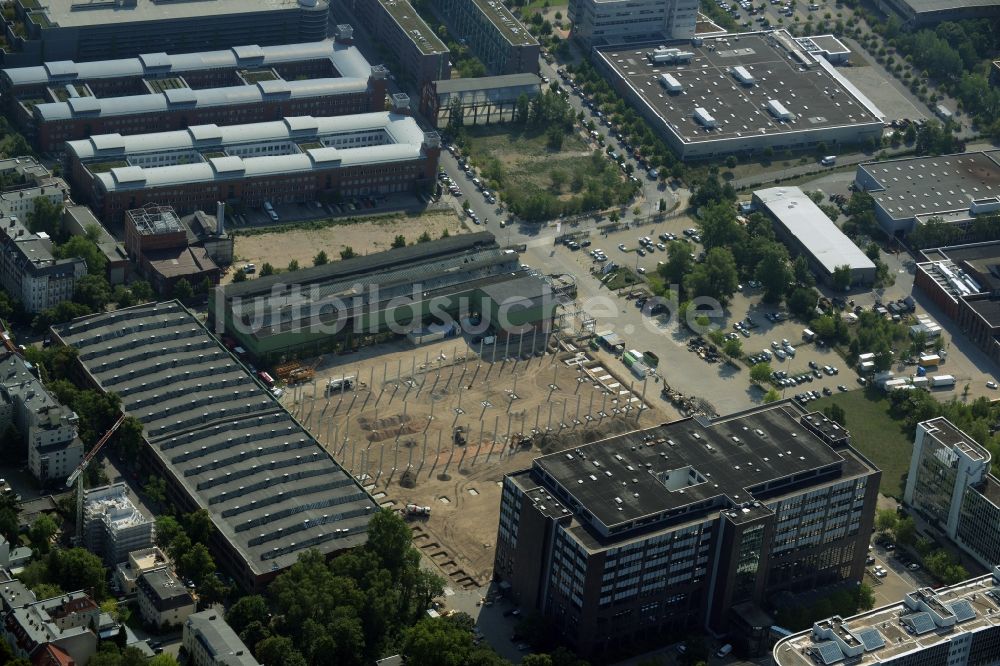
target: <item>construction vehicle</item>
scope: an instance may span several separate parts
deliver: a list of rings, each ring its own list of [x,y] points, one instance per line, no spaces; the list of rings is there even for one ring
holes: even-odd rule
[[[290,361],[280,364],[274,368],[274,374],[281,380],[287,381],[290,375],[301,368],[301,364],[296,361]]]
[[[427,506],[422,506],[410,503],[405,506],[404,515],[408,517],[429,517],[431,513],[431,507]]]
[[[67,478],[66,483],[66,488],[72,488],[73,484],[77,482],[76,515],[76,539],[79,544],[82,538],[83,500],[83,474],[93,460],[125,420],[126,416],[123,412],[118,419],[105,433],[81,462]]]

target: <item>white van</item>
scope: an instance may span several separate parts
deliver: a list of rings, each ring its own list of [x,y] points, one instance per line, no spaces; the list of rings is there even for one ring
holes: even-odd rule
[[[731,644],[726,644],[720,648],[716,653],[715,657],[722,658],[728,656],[732,652],[733,648]]]
[[[837,156],[833,155],[822,157],[821,164],[824,166],[832,166],[836,164]]]

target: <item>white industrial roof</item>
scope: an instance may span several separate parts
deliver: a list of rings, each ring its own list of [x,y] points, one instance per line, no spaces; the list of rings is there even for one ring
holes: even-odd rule
[[[44,122],[67,120],[82,115],[93,117],[109,117],[166,112],[175,107],[201,108],[262,103],[273,97],[298,99],[367,91],[367,79],[349,77],[300,80],[296,81],[270,81],[249,85],[193,90],[189,88],[169,89],[162,93],[106,98],[82,97],[70,99],[66,102],[46,103],[35,106],[35,117]]]
[[[116,134],[95,136],[66,143],[67,151],[82,161],[107,157],[172,150],[203,148],[215,144],[222,148],[231,145],[307,138],[380,129],[386,132],[393,143],[420,146],[424,139],[423,132],[411,117],[386,111],[334,117],[291,117],[281,120],[250,124],[221,126],[213,125],[192,126],[184,130],[122,136]],[[308,123],[315,123],[315,129],[306,133],[300,130]]]
[[[330,58],[336,70],[344,77],[369,78],[372,67],[355,47],[336,43],[331,39],[322,41],[262,47],[253,45],[215,51],[168,55],[163,53],[145,54],[132,58],[86,62],[54,61],[37,66],[3,69],[3,74],[15,86],[36,84],[42,85],[79,79],[95,79],[134,76],[140,77],[155,73],[160,77],[167,71],[178,75],[188,71],[230,67],[269,67],[283,63]]]
[[[799,187],[777,187],[755,191],[754,195],[778,222],[807,249],[831,275],[838,266],[847,265],[853,270],[875,269],[875,265],[854,242],[850,240],[810,198]]]

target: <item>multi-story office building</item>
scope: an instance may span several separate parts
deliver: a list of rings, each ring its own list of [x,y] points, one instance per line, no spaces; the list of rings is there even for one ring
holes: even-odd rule
[[[1000,561],[1000,480],[990,474],[991,453],[943,417],[918,423],[904,495],[904,503],[931,527],[950,539],[984,566],[989,567]]]
[[[83,456],[83,443],[78,437],[78,415],[54,398],[20,356],[8,353],[0,359],[0,433],[5,432],[8,425],[14,424],[27,446],[28,469],[43,486],[61,483],[79,464]]]
[[[496,75],[524,73],[538,74],[539,43],[500,0],[434,0],[432,6],[440,18],[447,23],[453,33],[471,49],[491,73]]]
[[[906,594],[900,602],[884,606],[847,618],[836,616],[815,622],[812,628],[781,639],[774,646],[772,656],[776,666],[962,666],[994,666],[1000,662],[1000,567],[993,567],[992,574],[938,589],[922,588]]]
[[[191,614],[184,623],[182,638],[182,642],[188,656],[190,666],[260,666],[249,649],[230,626],[226,622],[221,612],[215,608]]]
[[[89,551],[100,555],[108,566],[112,567],[129,559],[129,553],[153,546],[154,523],[145,517],[128,497],[128,486],[122,482],[116,484],[88,490],[84,497],[83,523],[82,527],[83,543]]]
[[[673,39],[689,39],[694,37],[699,5],[698,0],[569,0],[568,15],[572,25],[572,36],[587,46],[609,45]]]
[[[61,151],[63,142],[106,133],[134,134],[155,126],[161,131],[183,129],[191,125],[252,123],[302,115],[331,116],[382,111],[385,107],[386,68],[370,66],[353,45],[328,40],[314,43],[270,47],[246,46],[220,51],[180,55],[148,54],[129,59],[86,63],[47,63],[41,66],[2,70],[0,79],[17,126],[44,152]]]
[[[449,79],[451,74],[450,52],[448,48],[420,16],[408,0],[347,0],[336,4],[333,10],[335,14],[346,10],[352,18],[368,32],[371,37],[391,54],[388,62],[395,75],[411,82],[416,89],[420,90],[431,81]]]
[[[74,0],[17,0],[11,4],[13,14],[4,17],[6,45],[2,52],[2,65],[20,67],[51,61],[79,60],[83,61],[134,56],[148,52],[151,42],[164,52],[183,53],[201,50],[208,44],[223,48],[247,44],[271,45],[323,40],[329,35],[329,0],[204,0],[197,2],[177,2],[169,0],[119,0],[112,2],[78,2]]]
[[[200,125],[177,131],[130,135],[108,134],[66,143],[66,165],[75,189],[105,221],[121,222],[126,212],[150,203],[171,207],[180,215],[217,208],[217,202],[237,202],[250,207],[261,207],[264,203],[311,202],[320,198],[413,192],[434,186],[441,144],[437,132],[424,133],[413,119],[397,111],[409,112],[406,95],[396,95],[396,111],[333,117],[288,117],[278,121],[240,125]]]
[[[575,651],[594,655],[624,642],[694,628],[730,633],[752,644],[762,640],[761,611],[773,593],[804,591],[842,582],[857,583],[862,577],[881,472],[850,446],[849,432],[818,413],[807,414],[791,402],[782,402],[711,420],[695,417],[620,435],[535,459],[532,467],[504,478],[494,574],[517,603],[545,614]]]

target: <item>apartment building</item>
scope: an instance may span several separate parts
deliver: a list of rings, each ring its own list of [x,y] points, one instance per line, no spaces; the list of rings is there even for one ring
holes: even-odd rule
[[[61,151],[63,142],[107,133],[138,134],[155,125],[161,132],[210,123],[233,124],[275,120],[288,116],[320,115],[329,116],[382,111],[385,106],[387,70],[381,66],[371,67],[354,46],[328,39],[320,42],[267,47],[243,46],[226,50],[191,54],[145,54],[136,58],[88,63],[55,63],[0,71],[0,82],[16,125],[44,152]]]
[[[4,16],[6,44],[0,55],[0,64],[11,67],[35,65],[48,61],[86,61],[135,56],[148,52],[151,42],[167,53],[183,53],[199,51],[209,44],[224,48],[246,44],[272,45],[324,40],[329,34],[329,0],[202,0],[198,2],[173,2],[169,0],[120,0],[113,2],[80,3],[75,0],[17,0],[11,4],[12,13]]]
[[[128,211],[150,204],[172,207],[180,216],[199,210],[216,210],[217,202],[236,202],[254,208],[270,203],[311,202],[323,198],[413,192],[432,187],[436,180],[441,138],[434,132],[424,133],[408,114],[409,99],[397,94],[395,111],[333,117],[290,117],[270,122],[239,125],[200,125],[177,131],[123,136],[118,134],[101,135],[66,143],[66,168],[75,189],[105,221],[121,222]]]
[[[990,568],[1000,561],[1000,480],[991,474],[991,454],[943,416],[918,423],[904,494],[904,504],[931,527],[948,538],[985,567]]]
[[[98,640],[97,630],[102,626],[99,605],[85,591],[78,591],[43,600],[36,600],[34,595],[28,589],[20,589],[14,594],[4,593],[4,611],[0,631],[16,657],[30,659],[32,663],[85,664],[97,652]],[[2,584],[12,588],[20,588],[17,580]],[[44,661],[47,657],[56,661]]]
[[[539,43],[500,0],[433,0],[432,6],[437,15],[447,24],[454,35],[464,41],[492,74],[497,75],[527,73],[538,74]]]
[[[130,553],[152,547],[154,538],[154,523],[141,513],[128,496],[128,486],[122,482],[85,491],[82,532],[84,546],[91,552],[100,555],[109,567],[128,561]]]
[[[45,388],[31,367],[19,356],[10,353],[0,356],[0,433],[4,433],[9,425],[15,425],[27,448],[28,466],[30,472],[41,485],[48,486],[61,483],[79,464],[83,456],[83,444],[78,437],[78,415],[58,402]]]
[[[849,432],[820,414],[807,413],[789,400],[710,420],[698,416],[619,435],[533,460],[532,467],[504,478],[494,572],[502,588],[524,609],[541,611],[573,649],[582,654],[597,655],[631,641],[706,628],[756,649],[766,641],[768,598],[779,592],[795,593],[840,584],[856,584],[862,577],[881,472],[850,446]]]
[[[340,12],[346,11],[371,37],[391,54],[389,64],[396,76],[410,81],[419,91],[429,82],[451,78],[450,50],[420,16],[408,0],[347,0],[334,6],[333,12],[340,17]]]
[[[179,579],[165,567],[141,574],[137,582],[137,599],[140,615],[146,624],[156,628],[182,625],[196,610],[196,602],[191,593]]]
[[[836,616],[815,622],[812,628],[781,639],[773,647],[772,655],[775,666],[833,666],[849,664],[853,666],[991,666],[1000,662],[1000,567],[994,566],[990,575],[975,578],[947,587],[917,589],[906,594],[900,602],[884,606],[847,618]]]
[[[211,609],[191,614],[184,623],[182,638],[182,643],[188,655],[188,663],[192,666],[260,666],[249,649],[230,626],[226,622],[220,609]]]
[[[572,36],[589,48],[595,46],[633,43],[653,40],[690,39],[694,37],[699,5],[698,0],[569,0],[568,16],[572,24]]]

